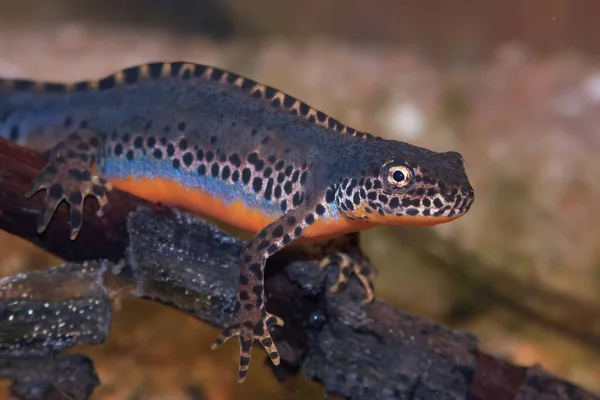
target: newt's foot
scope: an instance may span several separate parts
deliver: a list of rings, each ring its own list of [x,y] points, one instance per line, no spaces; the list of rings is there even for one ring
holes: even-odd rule
[[[362,303],[365,304],[371,303],[374,297],[374,292],[372,280],[376,274],[376,269],[366,257],[358,253],[347,253],[341,252],[326,256],[321,262],[320,265],[323,269],[337,263],[339,267],[337,282],[331,288],[331,292],[337,292],[346,286],[350,276],[353,274],[359,279],[365,291],[366,296]]]
[[[25,195],[28,199],[41,190],[46,190],[46,194],[42,209],[38,217],[37,232],[41,233],[46,229],[59,204],[64,200],[70,205],[70,215],[71,239],[75,239],[81,229],[83,217],[83,205],[86,195],[94,196],[99,203],[98,216],[102,216],[108,209],[108,200],[105,192],[112,189],[106,180],[93,173],[91,166],[101,152],[101,142],[98,134],[88,129],[85,129],[72,134],[66,139],[58,144],[50,153],[50,160],[38,176],[31,183]]]
[[[280,361],[279,353],[269,332],[269,327],[273,325],[283,326],[283,320],[267,312],[263,306],[249,310],[240,308],[238,303],[234,316],[228,327],[224,329],[211,346],[212,351],[217,349],[232,337],[237,336],[240,343],[240,360],[238,372],[238,382],[240,383],[244,381],[247,375],[251,357],[251,351],[255,339],[258,340],[267,352],[274,365],[279,365]]]

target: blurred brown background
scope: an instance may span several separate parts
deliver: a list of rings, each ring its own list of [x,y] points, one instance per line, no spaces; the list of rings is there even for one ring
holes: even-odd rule
[[[375,284],[378,295],[404,310],[478,335],[485,350],[524,366],[536,363],[591,390],[600,391],[600,193],[600,40],[600,2],[585,0],[410,1],[406,0],[330,1],[234,0],[107,0],[100,2],[77,0],[0,0],[0,76],[67,81],[96,78],[127,66],[158,60],[182,60],[209,64],[235,71],[293,95],[358,129],[438,150],[455,150],[464,154],[477,199],[473,209],[464,217],[450,224],[426,229],[377,228],[364,234],[363,246],[381,272]],[[126,301],[116,315],[110,340],[103,347],[80,349],[93,357],[102,381],[94,399],[232,399],[236,398],[301,399],[323,398],[319,387],[300,378],[281,387],[257,358],[245,385],[234,384],[238,345],[232,342],[216,353],[208,348],[218,331],[163,307],[138,301]],[[29,245],[0,232],[0,277],[60,263]],[[0,399],[9,384],[1,383]]]

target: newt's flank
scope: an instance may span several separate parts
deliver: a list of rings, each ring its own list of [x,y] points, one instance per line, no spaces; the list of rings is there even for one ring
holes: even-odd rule
[[[99,201],[99,217],[109,209],[106,193],[112,186],[153,202],[159,202],[222,221],[229,225],[255,234],[242,251],[236,304],[232,320],[211,346],[216,348],[235,335],[240,340],[239,382],[247,376],[253,342],[258,339],[276,366],[281,359],[268,327],[284,322],[265,310],[264,271],[267,258],[293,242],[328,243],[321,266],[339,265],[338,288],[351,274],[359,278],[366,291],[365,304],[372,300],[371,272],[360,259],[347,250],[348,238],[376,225],[434,225],[454,220],[469,211],[475,195],[465,172],[461,154],[451,151],[440,153],[398,141],[386,140],[349,127],[283,92],[221,69],[191,63],[177,62],[148,64],[126,69],[100,80],[71,83],[53,83],[24,80],[0,80],[0,136],[47,154],[50,161],[31,185],[27,197],[43,189],[47,191],[37,230],[44,231],[59,203],[65,200],[70,206],[71,237],[75,239],[82,225],[83,198],[93,196]],[[330,245],[339,239],[340,247]]]

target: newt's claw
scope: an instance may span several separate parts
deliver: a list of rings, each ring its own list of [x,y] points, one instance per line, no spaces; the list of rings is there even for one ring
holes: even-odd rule
[[[346,286],[350,276],[353,274],[359,279],[364,289],[366,296],[361,304],[370,304],[374,298],[374,293],[372,281],[376,274],[375,268],[371,265],[370,261],[360,254],[356,254],[336,253],[325,257],[320,264],[321,268],[325,268],[338,263],[339,269],[337,281],[331,288],[331,292],[337,292]]]
[[[94,196],[100,205],[96,216],[103,216],[109,208],[106,192],[112,188],[104,179],[93,173],[90,166],[99,151],[97,147],[90,146],[80,134],[74,133],[65,140],[57,145],[51,152],[50,160],[40,173],[31,183],[25,194],[26,198],[30,198],[39,191],[47,190],[42,208],[38,216],[37,231],[41,233],[46,230],[59,204],[64,200],[70,205],[70,239],[75,239],[81,229],[83,218],[83,206],[86,196]],[[98,135],[91,131],[86,130],[87,137]]]
[[[283,326],[284,322],[282,319],[267,312],[264,307],[254,310],[241,310],[236,313],[228,327],[224,329],[211,345],[211,350],[216,350],[232,337],[237,336],[240,344],[240,359],[238,371],[238,382],[241,383],[246,379],[250,363],[252,346],[255,339],[258,340],[267,352],[274,365],[280,365],[280,356],[269,331],[269,327],[273,325]]]

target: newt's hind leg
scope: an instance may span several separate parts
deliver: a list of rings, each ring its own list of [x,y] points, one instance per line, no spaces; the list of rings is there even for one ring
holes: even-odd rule
[[[98,216],[102,216],[108,209],[108,203],[106,191],[112,189],[103,177],[92,170],[92,166],[101,164],[104,151],[103,139],[101,134],[89,128],[81,128],[67,137],[48,152],[49,161],[42,171],[31,183],[26,193],[28,199],[41,190],[46,190],[46,194],[42,209],[39,214],[37,230],[40,234],[46,229],[59,204],[64,200],[70,205],[70,212],[71,239],[75,239],[81,229],[83,217],[83,205],[85,197],[89,195],[94,196],[99,204]]]
[[[352,275],[358,278],[365,292],[365,298],[362,303],[365,304],[372,302],[374,295],[374,290],[372,280],[376,275],[377,271],[370,261],[362,252],[359,246],[359,233],[353,233],[331,240],[320,245],[315,245],[322,253],[323,258],[320,265],[323,269],[337,264],[339,269],[337,281],[331,288],[332,292],[337,292],[343,289],[347,284]]]

